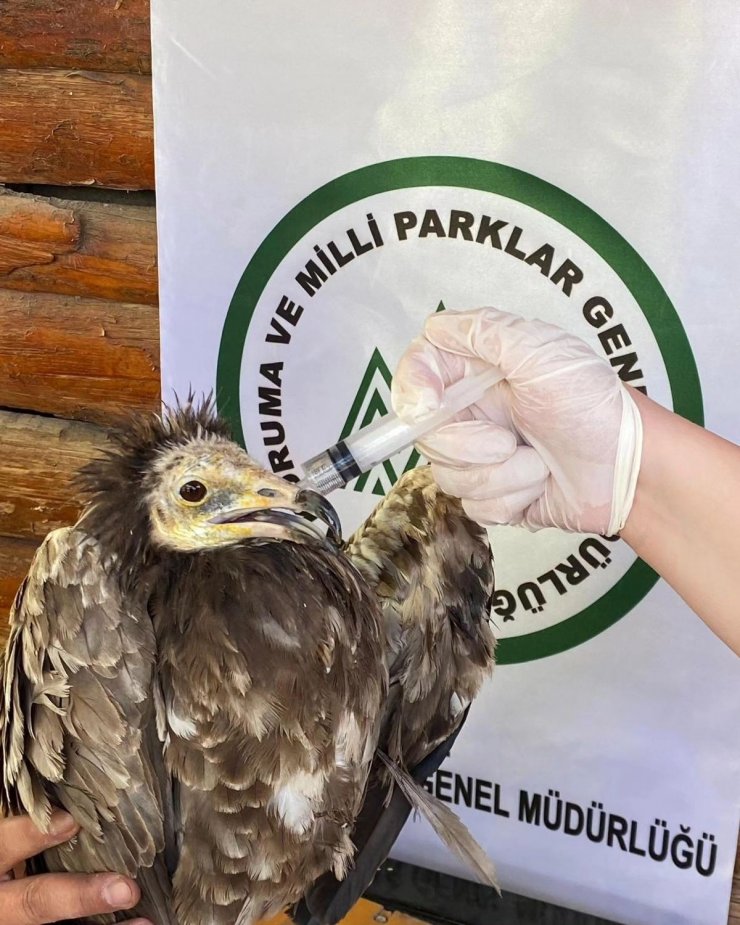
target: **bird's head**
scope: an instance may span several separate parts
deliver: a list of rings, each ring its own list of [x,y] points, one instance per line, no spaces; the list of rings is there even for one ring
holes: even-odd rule
[[[162,450],[156,459],[148,482],[146,498],[153,540],[156,544],[180,551],[191,551],[227,545],[245,540],[285,539],[299,541],[324,537],[316,525],[303,515],[321,519],[328,529],[330,538],[339,539],[340,523],[333,508],[320,494],[305,490],[263,470],[237,445],[222,438],[203,436]]]
[[[82,478],[90,498],[86,520],[99,537],[108,539],[122,554],[140,556],[143,551],[161,549],[187,553],[217,548],[245,541],[289,540],[295,542],[326,541],[315,519],[326,524],[328,540],[341,541],[341,527],[335,510],[323,497],[267,472],[229,437],[227,425],[216,416],[209,402],[196,409],[191,402],[157,416],[141,419],[112,437],[113,443],[106,455],[85,467]]]

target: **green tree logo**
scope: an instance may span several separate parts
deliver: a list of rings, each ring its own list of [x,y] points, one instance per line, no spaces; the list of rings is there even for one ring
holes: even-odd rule
[[[342,430],[340,439],[344,439],[357,430],[388,414],[391,410],[391,393],[392,373],[377,347],[373,352]],[[387,494],[403,473],[417,466],[420,461],[420,454],[413,448],[393,459],[386,461],[358,478],[348,488],[361,493],[368,488],[374,495],[383,496]]]
[[[444,197],[459,189],[498,197],[525,206],[572,232],[615,272],[638,306],[658,345],[669,381],[674,412],[699,424],[704,423],[701,390],[692,350],[680,320],[668,296],[649,266],[622,236],[586,204],[540,178],[504,164],[463,157],[429,156],[404,158],[364,166],[333,179],[307,195],[279,220],[251,257],[234,292],[224,324],[219,351],[216,384],[219,412],[230,422],[235,439],[245,447],[243,416],[251,418],[255,408],[241,408],[241,387],[245,344],[256,336],[251,327],[257,317],[256,331],[260,330],[279,290],[277,271],[292,252],[324,221],[331,218],[339,232],[347,228],[343,212],[379,194],[392,193],[394,202],[405,207],[404,190],[437,190]],[[511,664],[550,656],[577,646],[613,625],[644,597],[659,579],[640,558],[598,599],[552,626],[533,626],[531,631],[502,639],[497,654],[498,664]],[[380,350],[374,350],[341,433],[344,437],[390,411],[391,372]],[[404,472],[417,466],[420,458],[411,448],[350,485],[349,490],[364,491],[376,498],[385,495]],[[532,276],[528,274],[522,285],[530,287]],[[330,345],[339,344],[338,338],[330,338]]]

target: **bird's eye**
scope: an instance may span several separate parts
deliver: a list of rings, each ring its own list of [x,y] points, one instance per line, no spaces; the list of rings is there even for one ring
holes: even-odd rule
[[[258,490],[257,494],[261,496],[269,498],[273,498],[277,496],[277,492],[275,490],[267,488],[262,489]]]
[[[179,492],[182,499],[189,503],[195,504],[201,502],[206,496],[207,492],[207,488],[202,482],[195,480],[191,480],[181,486]]]

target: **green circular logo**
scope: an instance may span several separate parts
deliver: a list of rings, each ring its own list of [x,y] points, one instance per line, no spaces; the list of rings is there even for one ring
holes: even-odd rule
[[[260,299],[283,261],[311,230],[337,212],[379,194],[408,190],[443,188],[494,194],[534,210],[575,235],[614,272],[636,303],[656,343],[665,368],[673,410],[696,423],[703,424],[702,396],[696,366],[683,326],[664,289],[642,258],[608,223],[587,206],[564,191],[528,173],[500,164],[460,157],[418,157],[388,161],[352,171],[325,184],[296,205],[268,234],[249,262],[233,295],[221,337],[217,375],[218,411],[230,421],[236,439],[246,445],[240,396],[241,372],[245,347]],[[589,640],[619,620],[642,599],[657,581],[657,575],[638,558],[602,596],[555,624],[500,640],[497,663],[512,664],[556,654]]]

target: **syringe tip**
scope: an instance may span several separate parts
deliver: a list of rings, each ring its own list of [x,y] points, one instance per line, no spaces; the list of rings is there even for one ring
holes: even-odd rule
[[[325,495],[344,486],[346,482],[338,470],[332,459],[329,451],[324,451],[303,464],[304,475],[299,484],[303,487],[311,489]]]

